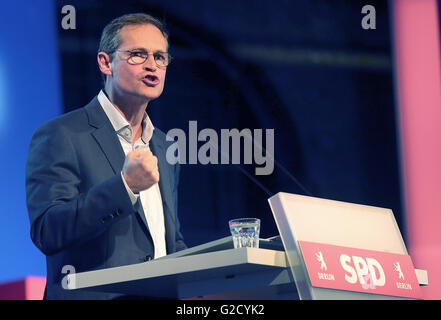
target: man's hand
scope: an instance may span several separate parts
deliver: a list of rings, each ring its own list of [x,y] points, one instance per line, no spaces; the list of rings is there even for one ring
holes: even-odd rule
[[[134,194],[137,194],[141,191],[149,188],[156,183],[158,183],[160,178],[159,174],[157,157],[153,155],[151,151],[141,148],[137,148],[127,154],[122,171],[123,176],[127,184]]]

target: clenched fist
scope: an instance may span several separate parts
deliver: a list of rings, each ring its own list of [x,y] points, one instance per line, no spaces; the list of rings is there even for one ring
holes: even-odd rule
[[[137,148],[127,154],[122,171],[123,176],[127,184],[134,194],[138,194],[140,191],[148,189],[153,185],[159,182],[159,174],[157,157],[153,155],[151,151],[141,148]]]

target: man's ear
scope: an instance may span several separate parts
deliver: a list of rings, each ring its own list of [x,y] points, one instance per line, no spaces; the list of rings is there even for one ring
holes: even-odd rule
[[[97,56],[97,60],[99,67],[101,71],[104,75],[111,76],[112,74],[112,65],[110,55],[105,52],[99,52]]]

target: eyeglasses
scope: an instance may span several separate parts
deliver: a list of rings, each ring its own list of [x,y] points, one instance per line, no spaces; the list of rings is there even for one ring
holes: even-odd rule
[[[170,63],[172,58],[171,55],[166,52],[156,51],[158,52],[150,53],[149,52],[142,50],[118,50],[116,51],[128,53],[130,54],[126,60],[129,64],[133,65],[137,65],[142,64],[147,60],[150,54],[153,56],[155,62],[158,67],[167,67]]]

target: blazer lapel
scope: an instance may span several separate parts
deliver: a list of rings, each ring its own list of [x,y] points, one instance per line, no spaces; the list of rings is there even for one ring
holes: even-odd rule
[[[95,97],[85,108],[89,118],[89,124],[97,129],[91,133],[107,158],[115,174],[121,171],[124,163],[125,155],[116,133],[110,121],[99,103],[97,98]]]
[[[159,186],[161,194],[163,206],[164,216],[164,221],[166,232],[166,240],[167,252],[171,253],[175,251],[175,237],[176,229],[175,231],[174,210],[174,204],[172,192],[172,188],[170,182],[169,165],[166,160],[166,152],[164,144],[161,140],[155,128],[152,138],[150,142],[150,147],[152,152],[158,159],[158,167],[160,174]]]
[[[107,158],[115,174],[121,171],[125,160],[125,155],[117,136],[113,128],[109,125],[96,129],[92,134],[101,148],[103,152]]]

